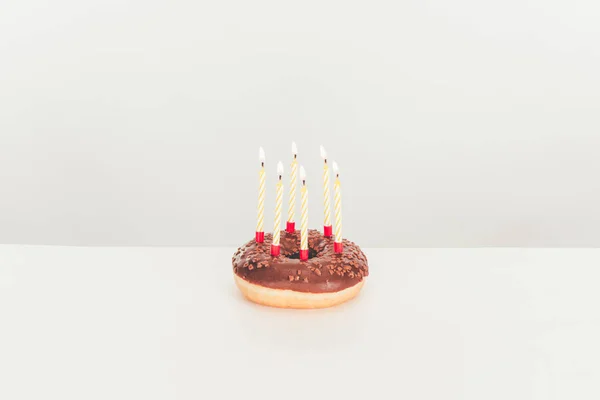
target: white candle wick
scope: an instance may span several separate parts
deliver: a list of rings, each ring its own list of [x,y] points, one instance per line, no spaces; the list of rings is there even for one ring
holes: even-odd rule
[[[284,172],[283,165],[281,161],[279,161],[277,165],[277,173],[279,176],[279,178],[280,180]]]
[[[292,152],[295,159],[297,155],[297,147],[295,142],[292,142]]]
[[[259,159],[262,165],[263,164],[264,166],[265,158],[265,153],[263,148],[261,147],[259,147]]]
[[[303,182],[303,185],[306,179],[306,174],[305,170],[303,166],[300,166],[300,177]]]

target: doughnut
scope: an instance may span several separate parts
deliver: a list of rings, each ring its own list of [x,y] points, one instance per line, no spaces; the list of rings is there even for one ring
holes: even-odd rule
[[[272,257],[270,251],[273,234],[265,233],[263,243],[258,243],[253,239],[237,249],[232,258],[235,283],[244,296],[252,302],[273,307],[306,309],[332,307],[349,300],[358,295],[369,273],[367,258],[360,248],[353,242],[343,239],[343,253],[335,253],[333,238],[324,237],[320,231],[308,230],[309,260],[301,261],[299,255],[300,231],[290,232],[282,230],[280,238],[280,256]]]

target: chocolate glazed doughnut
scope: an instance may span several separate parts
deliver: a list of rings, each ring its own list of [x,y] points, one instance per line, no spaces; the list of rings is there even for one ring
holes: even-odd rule
[[[300,231],[292,233],[281,231],[281,254],[277,257],[270,256],[270,247],[273,235],[266,233],[264,243],[258,243],[253,239],[238,249],[232,259],[234,275],[237,286],[248,299],[257,303],[276,307],[295,308],[322,308],[342,303],[356,296],[362,287],[368,274],[368,265],[366,256],[355,243],[343,239],[343,252],[339,254],[335,253],[333,239],[325,237],[318,230],[308,230],[309,259],[303,262],[299,258]]]

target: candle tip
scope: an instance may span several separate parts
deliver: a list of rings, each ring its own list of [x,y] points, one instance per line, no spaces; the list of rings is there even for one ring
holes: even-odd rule
[[[325,161],[327,158],[327,154],[324,147],[321,144],[320,148],[320,152],[321,156]]]
[[[292,152],[295,157],[297,154],[297,147],[295,142],[292,142]]]
[[[263,148],[261,147],[259,147],[259,159],[263,164],[265,161],[265,153]]]
[[[338,175],[339,175],[339,169],[337,163],[334,161],[332,164],[333,169],[335,174]]]
[[[305,170],[303,166],[300,166],[300,179],[303,181],[307,180],[306,179],[306,174]]]
[[[277,172],[279,176],[283,175],[284,169],[283,170],[283,165],[281,161],[279,161],[277,165]]]

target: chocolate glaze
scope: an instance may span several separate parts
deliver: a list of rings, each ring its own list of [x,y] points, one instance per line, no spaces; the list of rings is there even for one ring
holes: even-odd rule
[[[343,239],[343,253],[335,254],[333,238],[326,238],[318,230],[308,230],[309,257],[308,261],[300,261],[299,256],[300,231],[289,233],[282,230],[280,238],[281,254],[277,257],[272,257],[269,252],[272,241],[272,234],[265,233],[264,243],[258,243],[253,239],[248,242],[237,250],[232,259],[234,273],[248,282],[275,289],[287,289],[302,292],[317,293],[341,291],[358,283],[368,276],[368,265],[366,256],[356,244],[347,240]]]

